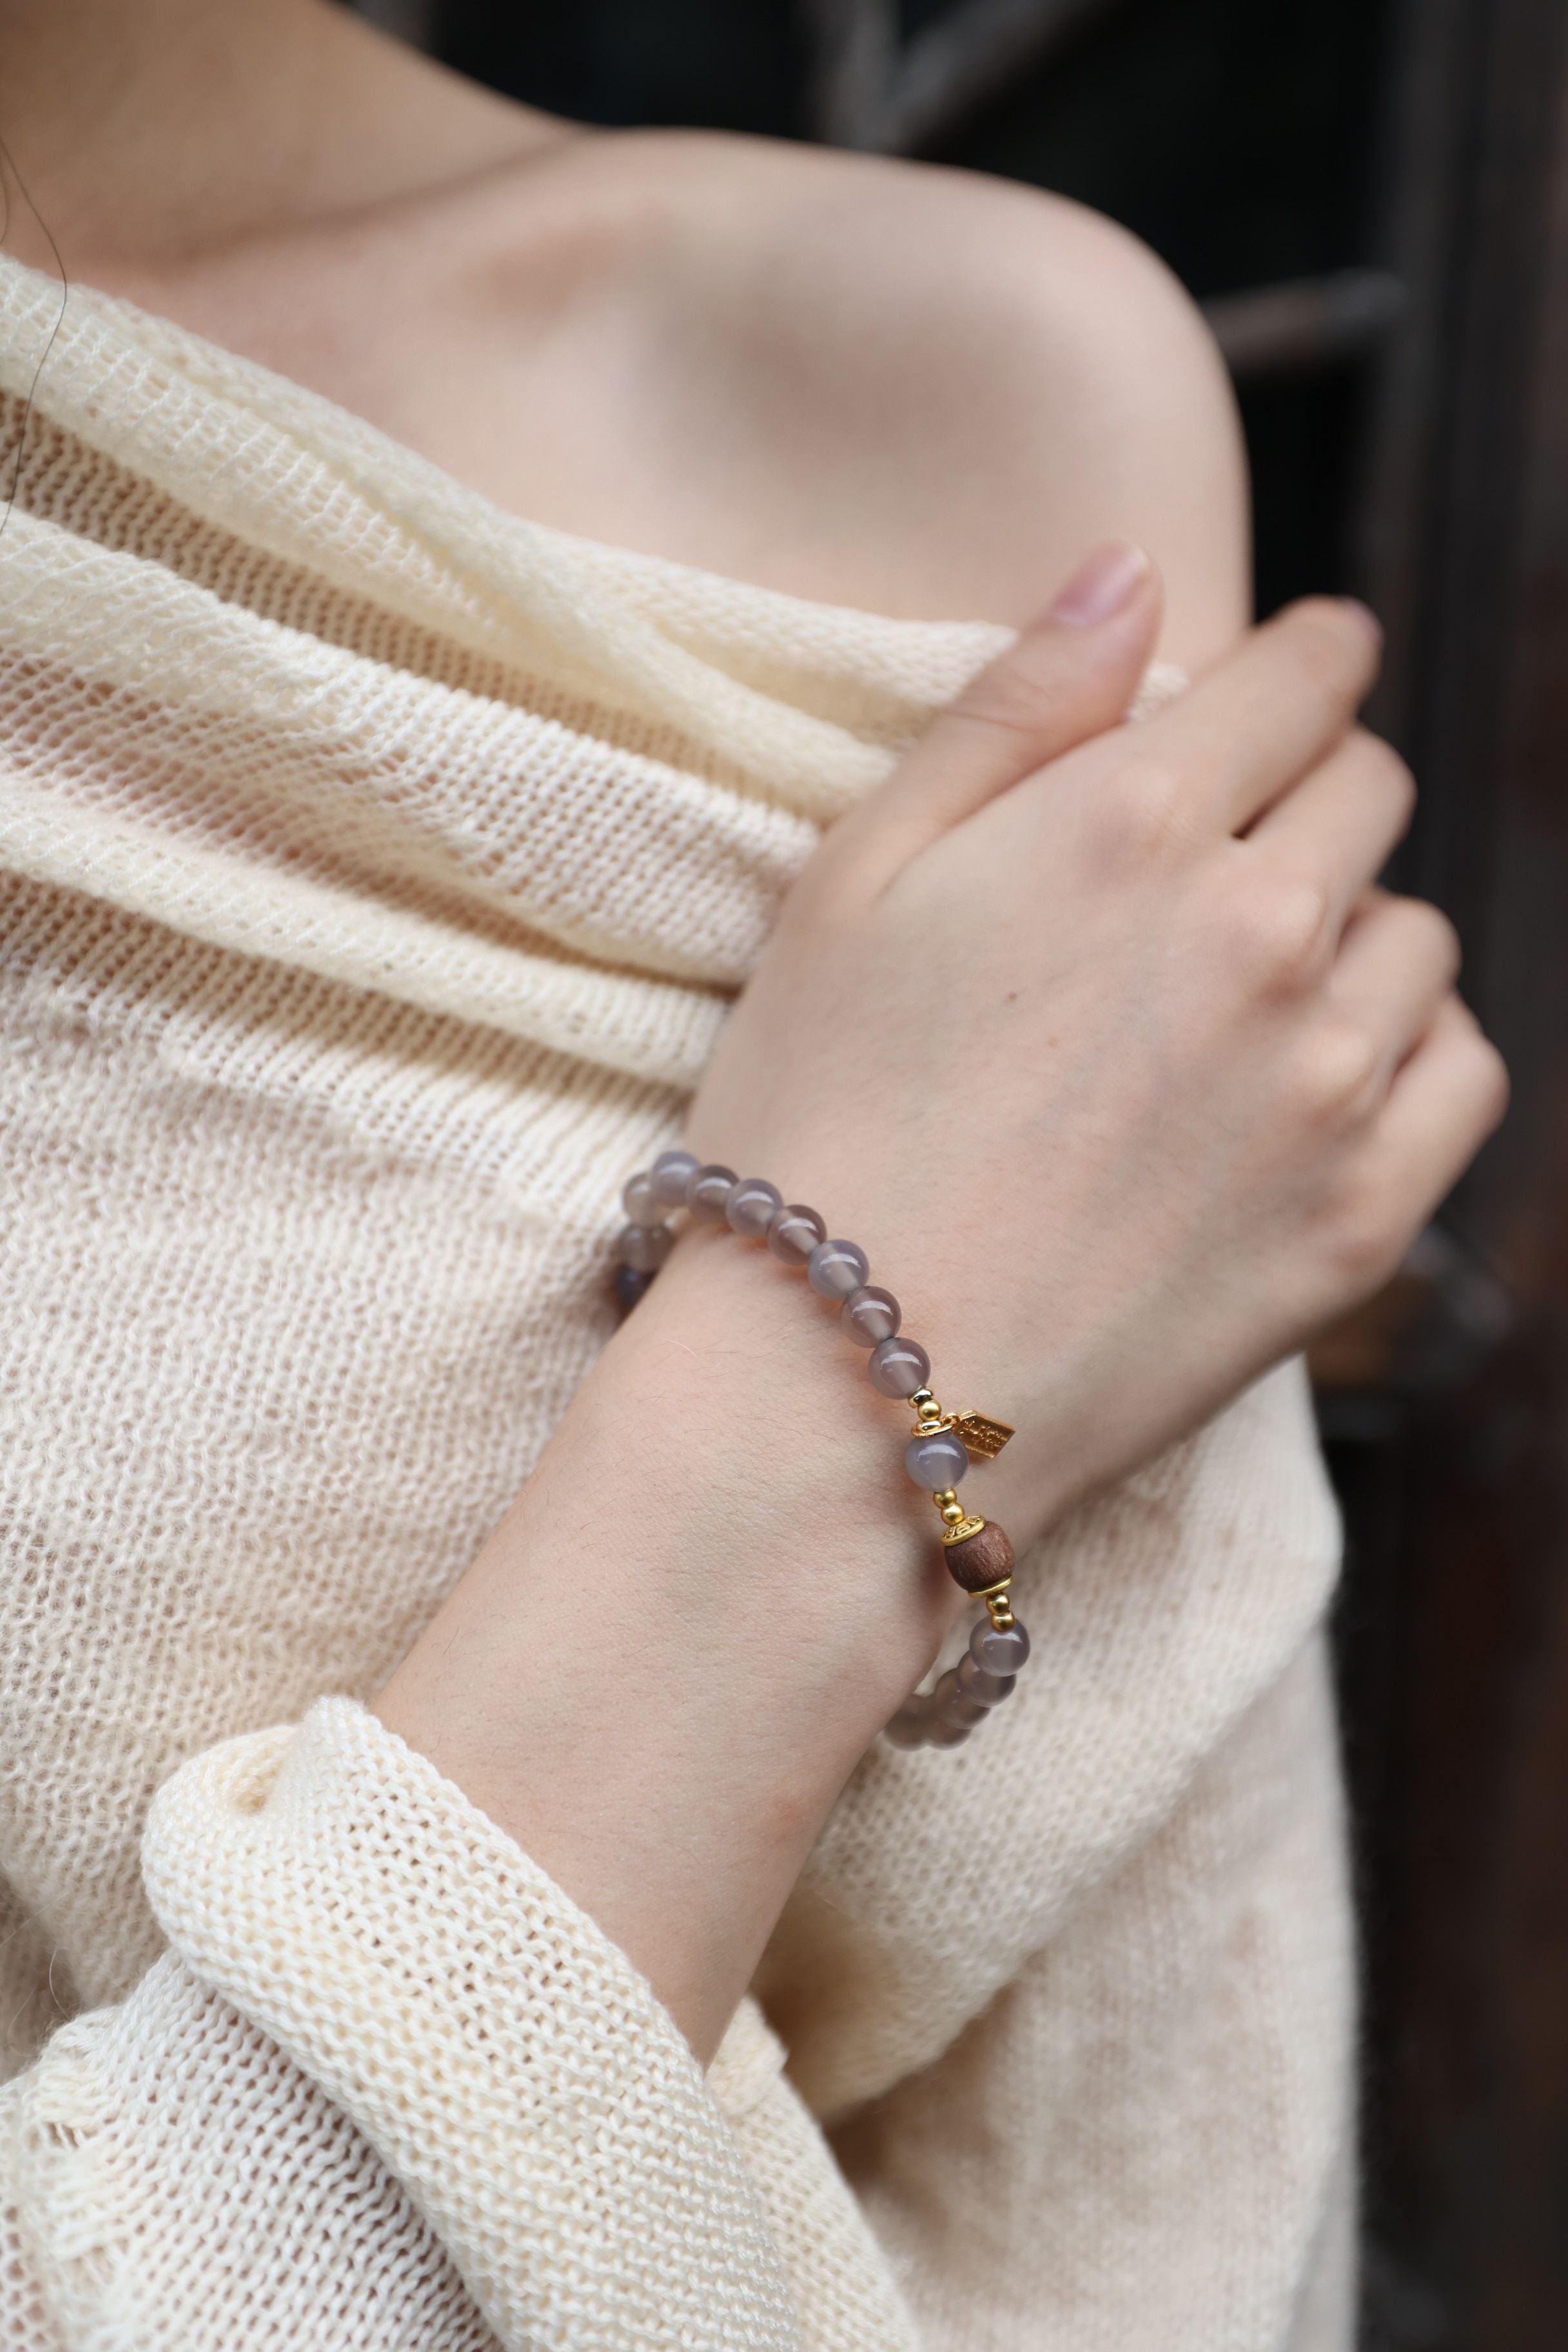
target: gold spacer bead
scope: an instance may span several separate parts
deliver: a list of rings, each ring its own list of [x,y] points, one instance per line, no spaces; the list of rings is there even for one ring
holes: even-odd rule
[[[964,1507],[955,1496],[952,1500],[942,1503],[941,1507],[941,1515],[944,1525],[951,1527],[959,1525],[965,1517]]]
[[[936,1401],[932,1392],[927,1388],[922,1387],[912,1392],[909,1401],[916,1406],[917,1410],[921,1410],[928,1403],[934,1404]]]
[[[1008,1586],[1005,1584],[984,1596],[993,1628],[1001,1631],[1009,1630],[1014,1622]]]

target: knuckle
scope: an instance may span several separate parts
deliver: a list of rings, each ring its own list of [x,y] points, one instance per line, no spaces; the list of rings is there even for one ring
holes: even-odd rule
[[[1460,968],[1461,950],[1458,935],[1449,919],[1427,901],[1387,895],[1375,902],[1369,920],[1386,940],[1399,968],[1427,984],[1435,982],[1450,988]]]
[[[1393,812],[1406,826],[1415,812],[1417,797],[1416,781],[1407,762],[1383,739],[1365,730],[1356,730],[1355,750],[1366,770],[1370,784],[1380,793]]]
[[[1244,887],[1231,892],[1226,910],[1225,929],[1231,959],[1247,980],[1270,992],[1297,991],[1317,980],[1326,967],[1331,939],[1331,908],[1328,891],[1310,877],[1273,872],[1256,866],[1248,874]]]
[[[1375,1036],[1363,1023],[1340,1014],[1317,1023],[1299,1054],[1295,1074],[1295,1098],[1300,1111],[1312,1126],[1355,1124],[1373,1111],[1382,1096],[1384,1057]]]
[[[1470,1045],[1473,1087],[1477,1101],[1478,1116],[1485,1132],[1489,1133],[1506,1115],[1511,1094],[1511,1082],[1507,1065],[1500,1050],[1477,1029]]]
[[[1393,1191],[1388,1184],[1364,1177],[1342,1186],[1328,1218],[1322,1242],[1332,1281],[1347,1304],[1381,1287],[1396,1271],[1411,1237]]]
[[[1420,944],[1435,971],[1440,973],[1449,986],[1458,975],[1462,961],[1461,942],[1454,924],[1441,910],[1425,901],[1410,900],[1405,902],[1409,911],[1408,919],[1415,929]]]
[[[1095,828],[1101,851],[1118,866],[1138,866],[1158,862],[1179,845],[1185,835],[1188,795],[1183,777],[1174,767],[1143,755],[1123,759],[1096,794]]]

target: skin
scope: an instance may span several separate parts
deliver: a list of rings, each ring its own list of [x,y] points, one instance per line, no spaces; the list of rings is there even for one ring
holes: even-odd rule
[[[588,133],[476,89],[317,0],[0,0],[0,130],[71,274],[154,310],[325,393],[507,506],[543,521],[814,597],[914,615],[1026,621],[1096,541],[1120,535],[1150,546],[1168,582],[1170,657],[1197,667],[1232,639],[1246,619],[1245,487],[1227,387],[1206,336],[1173,280],[1135,241],[1076,206],[966,175],[701,133]],[[39,224],[15,201],[7,248],[40,267],[54,266]]]
[[[816,1201],[886,1268],[950,1390],[1020,1426],[985,1495],[1019,1542],[1180,1433],[1382,1280],[1503,1108],[1501,1066],[1454,995],[1456,944],[1441,917],[1373,887],[1412,804],[1402,765],[1353,724],[1376,664],[1376,626],[1357,607],[1313,603],[1245,637],[1242,477],[1227,393],[1202,331],[1162,270],[1115,232],[1065,205],[959,176],[681,134],[588,135],[468,89],[311,0],[9,0],[0,15],[5,134],[74,274],[128,295],[341,399],[500,500],[551,521],[807,593],[903,612],[1032,623],[871,800],[836,829],[796,888],[690,1111],[692,1145]],[[922,1672],[957,1604],[899,1465],[900,1414],[860,1384],[790,1275],[726,1237],[693,1235],[574,1400],[535,1475],[376,1703],[379,1713],[517,1837],[643,1969],[700,2056],[714,2048],[811,1843],[866,1744]],[[1184,702],[1134,730],[1116,723],[1155,646],[1203,675]],[[1112,543],[1054,611],[1030,618],[1097,541]]]

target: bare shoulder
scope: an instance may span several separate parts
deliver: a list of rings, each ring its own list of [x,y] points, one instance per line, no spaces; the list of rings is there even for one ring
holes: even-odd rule
[[[810,592],[928,614],[969,611],[1016,621],[1038,607],[1079,553],[1110,534],[1146,542],[1170,574],[1184,657],[1202,658],[1240,619],[1246,493],[1233,406],[1222,365],[1195,309],[1165,268],[1135,238],[1081,206],[1009,183],[931,167],[728,138],[646,133],[626,142],[614,168],[657,173],[660,188],[644,293],[659,315],[653,337],[679,408],[760,494],[773,551],[756,553],[776,574],[810,564]]]
[[[503,505],[563,528],[814,597],[914,616],[1026,619],[1091,546],[1116,535],[1147,545],[1166,573],[1173,615],[1166,653],[1198,664],[1228,642],[1245,616],[1245,485],[1229,387],[1197,312],[1154,257],[1111,224],[1060,199],[976,174],[703,132],[593,132],[534,117],[527,139],[467,172],[241,244],[164,278],[117,288],[352,407]]]

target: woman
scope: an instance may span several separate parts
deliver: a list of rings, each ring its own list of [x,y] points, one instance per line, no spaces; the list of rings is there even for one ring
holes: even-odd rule
[[[7,1126],[13,1199],[8,1533],[6,2342],[234,2345],[1333,2345],[1349,2328],[1348,1946],[1320,1638],[1333,1530],[1288,1354],[1385,1274],[1501,1109],[1501,1072],[1457,999],[1447,926],[1372,884],[1410,808],[1400,765],[1352,725],[1377,655],[1367,615],[1318,604],[1244,637],[1243,499],[1231,413],[1202,333],[1158,269],[1107,226],[1013,188],[716,139],[586,134],[468,89],[313,0],[14,0],[5,24],[5,134],[36,215],[15,204],[4,368],[19,486],[0,551],[6,648]],[[1015,1532],[1036,1653],[1013,1700],[956,1755],[872,1744],[956,1626],[959,1606],[889,1456],[904,1435],[773,1261],[700,1229],[602,1353],[616,1191],[685,1118],[699,1154],[771,1175],[868,1244],[948,1376],[1019,1427],[983,1499]],[[1134,729],[1119,726],[1157,651],[1199,682]],[[75,286],[61,313],[39,266],[57,244]]]

